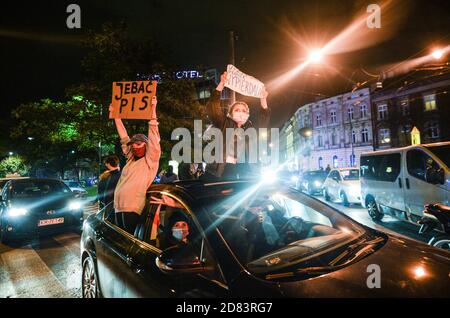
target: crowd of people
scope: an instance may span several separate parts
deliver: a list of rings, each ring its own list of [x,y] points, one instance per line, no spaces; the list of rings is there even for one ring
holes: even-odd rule
[[[158,172],[161,150],[160,145],[159,124],[156,111],[157,101],[156,95],[152,100],[151,107],[151,118],[148,122],[148,135],[142,134],[135,134],[130,138],[121,118],[114,119],[122,148],[123,155],[127,158],[125,166],[121,169],[119,163],[118,155],[109,155],[104,161],[105,166],[107,170],[99,176],[98,191],[99,207],[113,206],[115,215],[115,223],[121,228],[128,232],[133,234],[145,205],[147,189],[153,183]],[[180,180],[192,180],[201,179],[205,181],[228,179],[237,179],[251,176],[253,172],[252,165],[248,163],[238,163],[237,153],[228,154],[224,153],[223,162],[211,163],[207,165],[204,172],[202,164],[192,163],[181,163],[178,167],[178,176],[174,171],[174,167],[170,164],[167,169],[160,172],[160,183],[170,183]],[[248,104],[242,101],[237,101],[230,106],[226,115],[223,111],[220,102],[220,95],[225,86],[228,72],[224,72],[221,76],[220,82],[207,104],[206,108],[209,119],[214,127],[218,128],[224,133],[227,128],[239,128],[246,129],[254,126],[250,119],[250,109]],[[267,104],[268,93],[265,89],[260,100],[259,127],[267,127],[270,119],[270,110]],[[173,224],[173,233],[183,241],[186,237],[178,234],[187,231],[185,222],[180,221]],[[232,142],[237,143],[236,135]],[[114,107],[110,106],[110,114]],[[224,150],[229,145],[224,145]]]

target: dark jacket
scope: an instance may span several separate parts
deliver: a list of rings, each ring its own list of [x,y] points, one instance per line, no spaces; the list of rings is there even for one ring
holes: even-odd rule
[[[219,128],[222,132],[223,138],[223,163],[209,163],[206,167],[206,173],[214,176],[219,178],[223,175],[226,165],[226,128],[238,128],[236,123],[223,112],[220,102],[220,91],[215,90],[209,100],[206,106],[207,115],[215,128]],[[258,124],[259,128],[267,128],[269,123],[270,117],[270,110],[268,107],[267,109],[261,108],[259,112]],[[244,130],[251,127],[254,127],[251,121],[249,119],[241,128]],[[248,154],[248,143],[246,143],[246,154]]]
[[[106,183],[104,189],[103,196],[103,202],[105,206],[114,200],[114,192],[121,175],[121,171],[119,170],[112,170],[114,171],[110,171],[109,175],[106,180]]]

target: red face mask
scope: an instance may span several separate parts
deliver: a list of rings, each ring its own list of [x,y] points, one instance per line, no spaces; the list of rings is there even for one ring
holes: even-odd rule
[[[145,145],[142,147],[137,147],[133,145],[131,148],[133,155],[134,156],[138,158],[142,158],[145,154],[146,149]]]

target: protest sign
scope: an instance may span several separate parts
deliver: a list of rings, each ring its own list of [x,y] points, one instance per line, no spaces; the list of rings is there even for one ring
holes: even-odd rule
[[[238,93],[246,96],[250,96],[254,97],[261,98],[264,88],[264,84],[260,81],[255,78],[244,73],[234,66],[230,64],[227,67],[227,79],[225,83],[225,86]]]
[[[141,119],[151,119],[151,105],[152,97],[156,95],[156,91],[157,81],[130,81],[126,82],[113,82],[112,91],[112,105],[114,109],[109,118]]]

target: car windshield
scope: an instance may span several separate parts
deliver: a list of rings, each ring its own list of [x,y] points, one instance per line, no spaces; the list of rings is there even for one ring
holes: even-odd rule
[[[70,187],[77,187],[82,188],[82,185],[79,183],[75,181],[68,181],[64,183]]]
[[[41,181],[33,181],[23,181],[15,183],[12,190],[12,198],[28,198],[41,197],[51,195],[63,195],[71,193],[71,191],[64,183],[56,181],[49,180]]]
[[[439,146],[427,147],[427,149],[433,153],[435,155],[449,168],[450,168],[450,145],[445,145],[443,146]]]
[[[357,169],[352,169],[348,170],[341,170],[341,175],[342,175],[344,180],[359,180],[359,170]]]
[[[239,260],[253,273],[265,274],[283,268],[297,266],[301,263],[312,265],[311,258],[323,265],[327,262],[319,256],[337,249],[358,238],[365,233],[365,229],[341,215],[337,211],[317,200],[296,191],[287,189],[283,191],[278,188],[259,190],[254,193],[240,193],[223,199],[215,198],[209,201],[214,203],[208,207],[213,222],[217,227]]]
[[[320,177],[324,175],[326,173],[322,171],[311,171],[309,172],[308,172],[304,175],[307,177],[313,177],[320,176]]]

